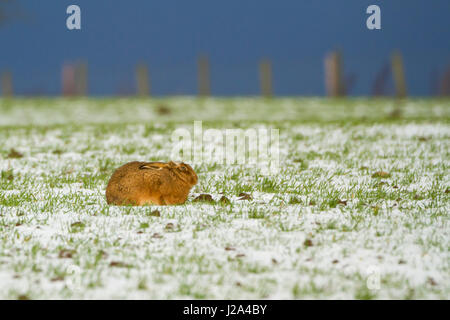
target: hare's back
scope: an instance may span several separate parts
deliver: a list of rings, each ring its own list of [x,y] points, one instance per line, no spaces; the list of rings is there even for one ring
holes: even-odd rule
[[[135,180],[137,176],[141,174],[139,167],[144,163],[142,162],[134,161],[125,164],[115,170],[113,174],[110,179],[110,183],[124,182],[128,180]]]

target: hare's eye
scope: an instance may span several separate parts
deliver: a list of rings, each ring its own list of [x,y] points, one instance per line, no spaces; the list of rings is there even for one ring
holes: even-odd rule
[[[187,168],[184,166],[183,166],[179,168],[183,171],[187,171]]]

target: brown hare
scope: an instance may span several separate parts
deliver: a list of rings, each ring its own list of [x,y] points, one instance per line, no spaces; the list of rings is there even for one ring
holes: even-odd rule
[[[161,162],[141,162],[135,161],[126,164],[118,168],[113,174],[108,183],[106,190],[106,198],[108,204],[119,205],[150,205],[148,204],[163,205],[181,204],[186,201],[190,190],[197,183],[198,178],[192,167],[187,164],[171,161],[167,163]]]

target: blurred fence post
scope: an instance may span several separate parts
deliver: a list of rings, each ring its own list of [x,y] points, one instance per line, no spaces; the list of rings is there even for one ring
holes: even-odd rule
[[[395,51],[392,55],[391,59],[391,63],[393,75],[395,86],[396,96],[400,98],[406,97],[407,93],[405,77],[404,71],[403,60],[401,54],[397,51]]]
[[[87,63],[83,62],[76,63],[67,63],[63,65],[62,70],[61,78],[62,84],[61,83],[63,96],[86,96],[87,94],[88,83],[87,82],[87,76],[88,70]]]
[[[260,63],[260,69],[259,67],[260,75],[260,80],[261,92],[262,96],[268,98],[272,97],[272,72],[271,63],[268,59],[263,59]]]
[[[345,91],[342,79],[342,69],[341,56],[339,52],[335,51],[328,54],[325,58],[325,83],[327,95],[333,97],[338,97],[343,95]]]
[[[86,62],[80,62],[76,64],[75,69],[75,91],[76,95],[81,96],[86,96],[87,94],[87,89],[88,85],[87,80],[88,67]]]
[[[445,96],[450,96],[450,65],[446,70],[442,77],[440,85],[440,95]]]
[[[210,87],[209,66],[209,62],[207,57],[205,56],[200,56],[198,60],[198,85],[199,95],[204,97],[210,95]]]
[[[389,78],[390,78],[390,73],[391,69],[389,64],[387,61],[377,73],[374,81],[372,87],[372,95],[375,96],[382,96],[386,95],[386,90]]]
[[[62,68],[61,79],[62,95],[65,96],[71,96],[75,95],[76,88],[75,85],[75,68],[70,64],[64,64]]]
[[[3,97],[12,97],[13,95],[13,90],[12,73],[8,71],[6,71],[1,74],[1,83],[2,93]]]
[[[150,94],[150,81],[148,71],[148,69],[146,65],[142,63],[139,63],[136,67],[136,75],[137,91],[137,95],[140,96],[149,96]]]

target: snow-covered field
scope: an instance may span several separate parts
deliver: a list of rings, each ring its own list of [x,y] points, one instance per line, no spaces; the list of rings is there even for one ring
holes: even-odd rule
[[[409,100],[399,104],[392,100],[259,99],[255,98],[205,99],[179,97],[153,100],[129,99],[34,99],[0,100],[0,299],[116,299],[186,299],[307,299],[311,298],[402,299],[450,299],[450,173],[450,100]],[[106,204],[104,193],[107,182],[115,167],[132,160],[170,160],[172,132],[179,127],[192,128],[194,120],[203,120],[203,128],[276,128],[280,130],[280,174],[265,177],[253,166],[191,163],[200,177],[185,205],[160,207],[113,207]],[[195,197],[206,192],[216,200],[226,196],[231,203],[192,202]],[[240,193],[251,194],[251,199],[239,200]],[[381,170],[386,176],[376,177]]]

